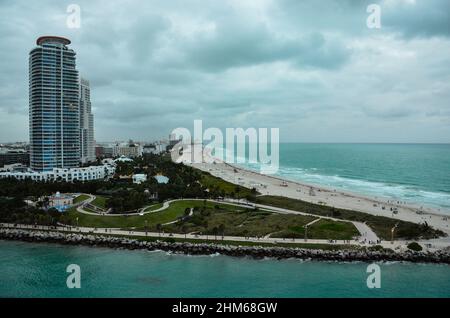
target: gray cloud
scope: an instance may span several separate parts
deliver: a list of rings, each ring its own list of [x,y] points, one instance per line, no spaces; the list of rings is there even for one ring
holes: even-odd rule
[[[0,70],[0,141],[28,139],[28,54],[38,36],[48,34],[67,36],[72,40],[71,46],[77,53],[77,62],[80,74],[90,80],[95,118],[96,140],[132,139],[150,140],[165,136],[176,127],[191,127],[194,119],[204,119],[204,125],[219,127],[279,127],[282,139],[288,141],[449,141],[450,98],[448,2],[442,0],[409,2],[405,0],[363,1],[229,0],[225,1],[183,0],[145,2],[141,1],[78,1],[82,11],[82,28],[66,29],[66,2],[42,1],[37,2],[4,0],[0,4]],[[376,30],[366,28],[367,4],[377,1],[382,7],[382,29]],[[394,134],[399,128],[408,133],[401,136]]]
[[[383,5],[382,24],[391,31],[396,32],[407,38],[422,37],[426,38],[434,36],[441,36],[450,37],[450,2],[447,0],[417,0],[389,1],[385,0]]]

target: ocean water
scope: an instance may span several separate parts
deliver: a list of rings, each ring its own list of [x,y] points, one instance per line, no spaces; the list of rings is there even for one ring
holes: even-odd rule
[[[280,163],[277,175],[294,181],[299,181],[324,186],[333,189],[350,191],[361,194],[404,201],[411,203],[439,208],[443,212],[450,213],[450,144],[315,144],[281,143],[279,153]],[[259,165],[246,163],[241,165],[247,168],[259,171]]]
[[[450,297],[450,266],[401,263],[379,263],[381,270],[381,289],[368,289],[366,282],[368,275],[366,271],[368,263],[338,263],[286,260],[234,258],[220,255],[210,256],[195,256],[173,255],[163,252],[133,251],[38,243],[10,242],[0,241],[0,297]],[[81,269],[81,289],[69,289],[66,285],[67,276],[66,267],[70,264],[78,264]]]

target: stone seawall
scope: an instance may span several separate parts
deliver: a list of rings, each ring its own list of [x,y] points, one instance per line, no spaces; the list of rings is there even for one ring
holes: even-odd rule
[[[307,259],[323,261],[340,261],[344,262],[359,261],[367,262],[382,261],[400,261],[430,263],[439,263],[450,264],[450,251],[440,251],[432,253],[407,251],[403,252],[381,251],[370,251],[366,249],[354,250],[326,250],[283,247],[240,246],[205,243],[173,242],[157,241],[146,241],[124,237],[71,233],[65,233],[54,231],[26,230],[3,228],[0,231],[0,239],[7,240],[17,240],[31,242],[45,242],[72,245],[81,245],[103,247],[132,249],[159,250],[176,253],[194,255],[208,255],[217,253],[228,256],[239,257],[247,256],[255,258],[262,258],[267,257],[271,258],[284,259],[290,258]]]

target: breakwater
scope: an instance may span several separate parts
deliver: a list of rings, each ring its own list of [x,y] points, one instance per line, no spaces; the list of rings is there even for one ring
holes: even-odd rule
[[[218,253],[224,255],[236,257],[271,258],[283,259],[292,258],[323,261],[340,261],[344,262],[361,261],[365,262],[384,261],[394,261],[424,263],[439,263],[450,264],[450,251],[424,252],[405,251],[399,252],[384,250],[377,251],[365,249],[333,250],[309,249],[288,247],[246,246],[238,246],[221,244],[203,243],[152,241],[147,241],[125,237],[72,233],[67,233],[52,231],[29,230],[6,228],[1,228],[0,233],[0,239],[7,240],[15,240],[31,242],[43,242],[76,245],[96,246],[113,248],[159,250],[176,253],[192,255],[209,255]]]

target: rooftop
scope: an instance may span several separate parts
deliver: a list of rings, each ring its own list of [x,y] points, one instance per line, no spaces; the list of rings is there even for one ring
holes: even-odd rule
[[[169,178],[165,176],[161,175],[157,175],[153,177],[157,180],[157,182],[160,184],[167,184],[169,182]]]
[[[72,42],[68,39],[63,37],[55,36],[42,36],[38,38],[36,42],[37,45],[40,45],[47,42],[56,42],[61,43],[65,45],[68,45]]]

